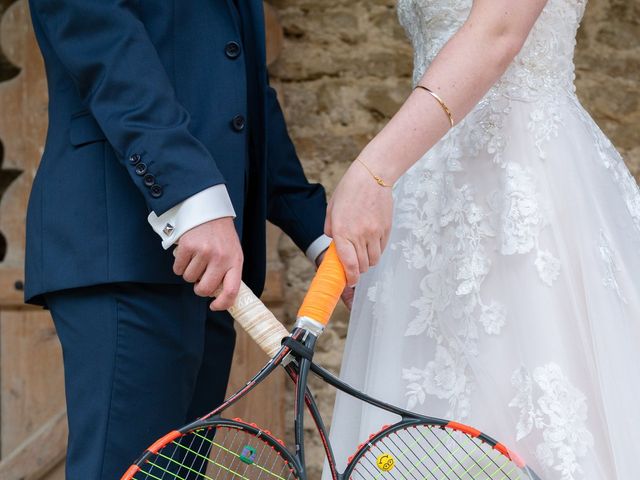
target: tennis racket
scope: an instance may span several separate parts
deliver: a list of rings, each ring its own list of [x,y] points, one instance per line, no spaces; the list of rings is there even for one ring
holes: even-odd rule
[[[332,243],[312,283],[298,314],[297,324],[291,334],[244,284],[230,313],[269,356],[270,360],[246,385],[213,411],[190,424],[169,433],[152,444],[126,472],[121,480],[308,480],[305,461],[303,420],[305,407],[309,411],[322,441],[333,480],[541,480],[512,450],[476,429],[453,421],[423,416],[380,401],[354,389],[312,361],[315,342],[327,324],[345,286],[344,271]],[[322,418],[307,384],[309,372],[314,374],[330,385],[362,401],[400,417],[398,422],[372,434],[366,442],[354,448],[345,470],[339,472]],[[295,385],[294,416],[294,445],[291,449],[267,430],[240,419],[225,419],[221,414],[246,395],[280,366],[284,368]]]

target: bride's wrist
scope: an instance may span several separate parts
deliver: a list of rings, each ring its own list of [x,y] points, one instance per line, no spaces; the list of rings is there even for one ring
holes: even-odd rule
[[[394,185],[402,175],[404,173],[398,170],[392,159],[369,155],[365,155],[364,152],[354,160],[355,166],[359,168],[380,185],[384,187],[390,187]]]
[[[389,180],[390,177],[383,176],[375,172],[380,170],[372,170],[364,159],[357,157],[354,161],[354,168],[358,169],[363,174],[369,179],[373,182],[376,182],[379,186],[384,187],[391,188],[395,182]]]
[[[406,151],[402,143],[398,141],[399,136],[393,131],[385,128],[367,144],[359,156],[369,167],[375,173],[391,184],[395,184],[405,172],[407,168],[404,161],[406,155]]]

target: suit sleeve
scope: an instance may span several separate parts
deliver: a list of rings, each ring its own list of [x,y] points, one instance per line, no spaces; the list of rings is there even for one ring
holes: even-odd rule
[[[304,253],[317,240],[323,236],[326,207],[325,191],[322,185],[309,183],[305,175],[294,146],[288,134],[283,114],[274,89],[267,87],[267,170],[268,204],[267,219],[282,229]]]
[[[224,179],[207,149],[188,131],[189,115],[176,99],[174,89],[144,26],[134,10],[138,0],[29,0],[32,14],[44,33],[45,38],[73,78],[80,96],[97,121],[121,162],[125,165],[133,181],[143,194],[149,210],[160,215],[187,198],[211,186],[223,183]],[[149,173],[142,175],[136,174],[135,167],[141,162]]]

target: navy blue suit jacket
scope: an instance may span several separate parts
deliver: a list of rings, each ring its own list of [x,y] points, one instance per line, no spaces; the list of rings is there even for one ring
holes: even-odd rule
[[[236,224],[245,252],[245,280],[256,292],[262,289],[265,272],[265,218],[280,226],[303,251],[322,233],[326,204],[323,187],[307,182],[287,131],[275,93],[268,85],[262,0],[47,0],[29,0],[34,27],[45,62],[49,92],[49,128],[44,153],[33,186],[28,209],[25,300],[38,304],[44,292],[111,282],[179,283],[183,281],[172,272],[173,255],[162,249],[160,239],[145,220],[150,210],[159,215],[196,193],[216,184],[225,183],[237,214]]]

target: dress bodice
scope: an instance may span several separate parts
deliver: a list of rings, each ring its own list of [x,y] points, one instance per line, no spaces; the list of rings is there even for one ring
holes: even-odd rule
[[[574,70],[573,59],[576,33],[586,5],[587,0],[549,0],[529,35],[523,48],[500,80],[494,87],[513,98],[534,99],[542,94],[557,93],[559,89],[573,92]],[[468,17],[473,0],[398,0],[398,16],[414,47],[414,83],[420,79],[430,63],[444,45],[462,25]]]

